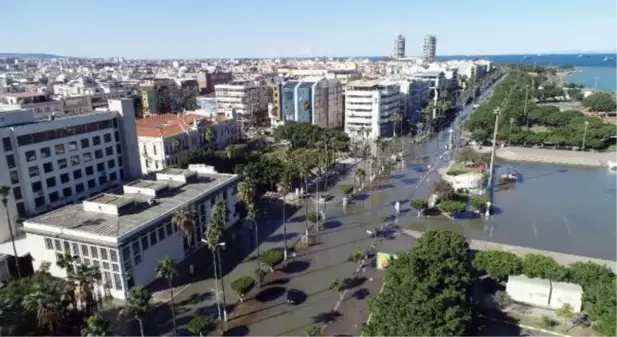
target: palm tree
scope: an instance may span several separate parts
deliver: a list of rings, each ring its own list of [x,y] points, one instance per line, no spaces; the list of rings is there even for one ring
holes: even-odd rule
[[[126,300],[126,305],[123,310],[123,313],[130,317],[130,318],[135,319],[139,322],[140,332],[142,337],[145,336],[144,331],[143,324],[146,314],[149,310],[151,306],[152,295],[146,288],[139,286],[131,288],[128,296]]]
[[[11,225],[11,221],[8,206],[7,207],[8,200],[8,196],[11,190],[10,186],[2,185],[0,188],[0,197],[3,204],[5,208],[9,232],[13,250],[16,268],[18,278],[21,278],[21,272],[19,260],[19,256],[17,253],[15,242],[15,238],[13,233],[13,229]]]
[[[68,252],[62,253],[56,253],[56,265],[61,268],[66,270],[67,276],[68,281],[66,283],[65,290],[64,294],[75,310],[78,310],[77,306],[75,294],[75,288],[74,276],[75,268],[74,264],[76,260],[76,256],[74,256]]]
[[[43,331],[47,330],[53,334],[59,319],[60,319],[62,310],[62,303],[60,295],[59,282],[50,281],[48,282],[40,282],[33,285],[32,292],[28,294],[24,297],[24,307],[32,311],[36,312],[37,325]]]
[[[291,188],[291,175],[289,170],[285,170],[281,175],[281,179],[277,187],[280,194],[282,194],[283,208],[282,212],[284,232],[284,258],[287,259],[287,251],[288,247],[287,242],[287,233],[286,210],[286,195],[290,192]]]
[[[175,213],[172,218],[172,223],[176,228],[182,232],[186,241],[190,246],[193,235],[195,230],[196,220],[195,222],[196,217],[193,211],[187,207],[185,207]]]
[[[218,249],[222,242],[221,241],[226,222],[226,207],[223,203],[219,202],[214,207],[212,210],[210,223],[205,233],[207,244],[212,253],[215,278],[218,290],[217,263]],[[221,280],[223,299],[224,319],[226,316],[226,306],[224,285],[222,269],[220,261],[220,256],[219,254],[218,265],[218,269]]]
[[[94,295],[94,285],[96,282],[101,280],[101,273],[98,266],[92,266],[81,264],[76,267],[75,271],[70,279],[77,283],[77,293],[78,297],[85,305],[87,314],[89,314],[93,312],[96,305]]]
[[[103,317],[100,313],[95,313],[94,315],[90,316],[87,320],[85,325],[81,332],[84,337],[106,336],[110,326],[110,322]]]
[[[172,283],[173,279],[178,273],[175,266],[175,262],[169,257],[165,257],[164,259],[159,262],[156,268],[157,276],[160,278],[165,278],[168,282],[168,286],[170,290],[170,305],[172,317],[173,332],[173,336],[177,336],[176,323],[175,315],[174,294],[174,289]]]
[[[207,144],[211,144],[215,139],[216,136],[214,130],[213,131],[212,127],[207,127],[204,131],[204,140]]]
[[[355,177],[359,180],[361,190],[364,186],[364,181],[366,176],[366,172],[361,168],[357,168],[355,172]],[[355,180],[354,181],[355,183]]]
[[[394,131],[395,137],[399,137],[402,136],[402,121],[404,120],[403,116],[399,113],[395,113],[394,116],[392,116],[391,120],[395,123],[394,127]],[[399,128],[399,132],[397,135],[396,130],[396,126],[400,127]]]
[[[254,184],[251,182],[246,180],[241,182],[238,185],[238,196],[242,204],[248,209],[249,205],[254,204],[255,193]]]

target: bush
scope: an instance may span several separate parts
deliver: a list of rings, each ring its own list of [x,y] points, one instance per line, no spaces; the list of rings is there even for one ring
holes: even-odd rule
[[[261,261],[269,267],[271,271],[273,271],[275,266],[282,262],[283,258],[283,253],[280,251],[276,249],[271,249],[267,251],[263,253],[262,253],[260,257]]]
[[[450,169],[446,174],[451,176],[455,176],[467,173],[465,170]]]
[[[322,221],[322,216],[317,213],[313,211],[309,212],[308,211],[307,217],[308,221],[314,224],[317,224]]]
[[[617,108],[617,104],[614,95],[607,93],[601,92],[597,93],[587,96],[582,102],[583,106],[595,111],[612,112]]]
[[[242,301],[244,296],[253,288],[255,282],[253,278],[249,276],[243,276],[245,277],[240,277],[236,279],[231,282],[231,287],[233,291],[237,293],[241,300]]]
[[[543,328],[550,329],[556,326],[558,323],[556,320],[548,316],[544,315],[543,317],[542,315],[542,320],[541,324]]]
[[[482,213],[484,213],[485,212],[487,207],[487,202],[490,200],[485,196],[473,196],[471,200],[471,204],[474,209]]]
[[[457,159],[460,162],[466,163],[471,162],[475,162],[479,160],[480,156],[473,148],[469,147],[463,147],[459,152]]]
[[[420,211],[422,210],[426,210],[428,207],[428,202],[427,200],[419,199],[415,199],[417,200],[413,200],[410,202],[410,206],[415,209]]]
[[[340,190],[343,194],[347,196],[351,194],[353,192],[354,188],[352,185],[345,184],[340,186]]]
[[[440,203],[437,206],[440,211],[444,213],[454,215],[452,214],[463,212],[467,209],[465,203],[458,201],[447,200]]]

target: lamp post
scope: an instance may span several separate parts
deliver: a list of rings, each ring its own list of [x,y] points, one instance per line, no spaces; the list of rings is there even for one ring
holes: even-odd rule
[[[220,274],[223,301],[222,314],[222,321],[227,322],[227,315],[226,306],[225,291],[223,275],[221,264],[220,256],[218,248],[227,246],[225,242],[219,242],[214,248],[213,255],[213,261],[215,261],[214,271],[215,275],[215,281],[217,296],[216,296],[218,312],[219,312],[219,319],[221,322],[221,307],[218,294],[219,294],[219,284],[217,276],[216,261],[218,259],[218,263]],[[209,245],[208,241],[203,237],[201,241],[207,245]]]
[[[492,191],[491,193],[493,183],[494,167],[494,163],[496,148],[496,141],[498,130],[499,117],[501,110],[498,106],[493,112],[495,115],[495,121],[493,138],[493,142],[492,146],[490,163],[489,170],[489,179],[487,183],[487,191],[489,191],[489,196],[492,201]]]
[[[584,123],[584,132],[582,146],[582,151],[584,151],[585,150],[586,136],[589,123],[590,122],[586,121]]]

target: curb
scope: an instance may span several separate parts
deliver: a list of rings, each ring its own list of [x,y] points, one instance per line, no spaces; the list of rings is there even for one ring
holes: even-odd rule
[[[502,320],[489,317],[483,317],[484,319],[495,322],[505,324],[516,326],[525,329],[539,331],[543,333],[548,334],[564,337],[572,337],[572,336],[553,331],[531,326],[509,322]]]

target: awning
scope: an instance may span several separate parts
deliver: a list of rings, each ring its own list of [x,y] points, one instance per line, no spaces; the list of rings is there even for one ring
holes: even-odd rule
[[[22,257],[26,256],[30,254],[26,239],[25,237],[15,238],[15,246],[18,256]],[[12,242],[10,240],[6,242],[1,244],[0,245],[0,254],[3,254],[13,256],[15,255]]]

